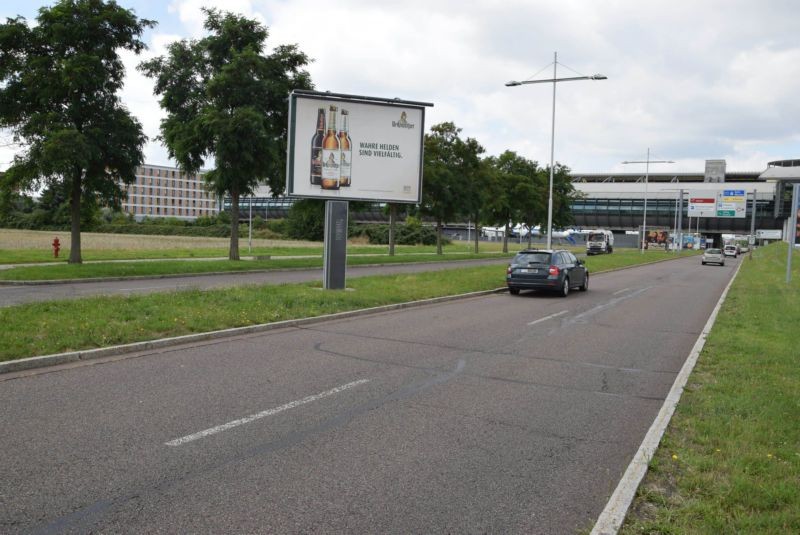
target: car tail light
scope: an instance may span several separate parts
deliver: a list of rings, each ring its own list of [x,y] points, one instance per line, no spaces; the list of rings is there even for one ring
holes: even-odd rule
[[[509,265],[507,269],[507,273],[508,275],[512,274],[512,267],[510,266]]]
[[[553,265],[552,264],[549,268],[549,275],[554,276],[558,276],[560,272],[559,268],[557,266]]]

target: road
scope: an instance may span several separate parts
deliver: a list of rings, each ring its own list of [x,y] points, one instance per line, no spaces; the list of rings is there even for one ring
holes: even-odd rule
[[[322,281],[322,268],[246,273],[232,273],[209,275],[162,278],[149,278],[95,282],[67,282],[55,284],[33,285],[0,285],[0,307],[36,302],[104,295],[137,295],[186,289],[210,289],[230,287],[252,284],[279,284],[318,281]],[[352,278],[365,276],[443,270],[460,266],[503,265],[508,263],[509,258],[491,258],[486,259],[404,264],[391,264],[376,266],[348,266],[347,277]]]
[[[500,294],[167,349],[128,357],[0,376],[0,476],[0,533],[434,533],[571,533],[591,527],[641,442],[739,260],[720,266],[700,266],[697,257],[683,259],[593,276],[588,293],[575,292],[567,298],[534,294]]]

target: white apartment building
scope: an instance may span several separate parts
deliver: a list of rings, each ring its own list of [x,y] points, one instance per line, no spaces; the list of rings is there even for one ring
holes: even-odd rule
[[[127,192],[127,198],[122,203],[122,209],[124,213],[133,215],[135,219],[170,217],[181,219],[192,220],[202,216],[215,216],[219,211],[219,204],[215,196],[205,190],[202,173],[188,174],[175,167],[169,167],[146,164],[137,168],[135,182],[121,187]]]

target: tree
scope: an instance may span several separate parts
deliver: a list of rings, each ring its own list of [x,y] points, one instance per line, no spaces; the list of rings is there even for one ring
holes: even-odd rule
[[[82,203],[103,203],[118,208],[123,194],[119,183],[129,184],[134,181],[136,167],[143,162],[142,149],[146,140],[141,125],[121,103],[117,93],[123,85],[124,67],[119,56],[119,49],[141,52],[145,47],[140,37],[146,28],[154,26],[154,22],[136,17],[133,12],[119,7],[114,1],[92,0],[61,0],[52,7],[40,8],[36,26],[29,26],[23,17],[15,17],[0,26],[0,128],[11,128],[15,141],[23,142],[26,148],[16,157],[0,183],[4,190],[32,191],[47,185],[61,184],[69,194],[71,227],[70,263],[81,263],[80,229]]]
[[[141,64],[140,69],[148,76],[155,79],[155,92],[168,116],[161,122],[161,134],[170,154],[186,172],[198,172],[207,158],[214,157],[214,167],[205,173],[207,187],[219,195],[231,195],[231,237],[229,259],[239,260],[238,233],[240,196],[250,195],[260,182],[267,182],[274,195],[284,190],[285,182],[285,164],[288,111],[287,96],[293,88],[313,89],[309,75],[303,68],[310,60],[294,45],[280,46],[267,56],[264,51],[269,30],[257,22],[237,15],[204,8],[206,29],[211,35],[199,40],[184,40],[170,44],[168,57],[159,57]]]
[[[472,165],[469,157],[479,146],[476,141],[471,147],[458,137],[461,130],[450,121],[432,126],[430,134],[426,134],[424,140],[424,175],[421,212],[434,218],[436,222],[437,242],[437,254],[442,254],[442,243],[441,236],[443,223],[452,220],[464,212],[464,206],[469,204],[468,191],[470,185],[460,173]]]
[[[562,228],[574,224],[574,218],[571,208],[573,201],[582,195],[574,189],[570,175],[570,168],[556,162],[553,183],[553,224],[554,228]],[[548,178],[549,181],[549,168],[547,168]]]
[[[521,203],[517,198],[521,187],[526,181],[526,173],[530,172],[531,166],[535,170],[536,164],[521,157],[512,151],[506,151],[498,157],[490,157],[485,160],[489,169],[486,184],[486,205],[484,209],[484,222],[497,226],[502,224],[505,228],[503,239],[503,252],[508,253],[508,238],[510,222],[514,220],[522,221],[519,208]]]

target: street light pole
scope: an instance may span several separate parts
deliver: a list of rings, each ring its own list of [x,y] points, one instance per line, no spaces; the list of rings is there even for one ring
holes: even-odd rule
[[[647,157],[645,161],[623,161],[622,164],[638,164],[645,163],[646,165],[644,196],[643,225],[642,223],[642,238],[640,246],[642,255],[644,253],[646,240],[646,229],[647,211],[648,193],[649,171],[649,165],[652,163],[675,163],[674,161],[664,160],[650,160],[650,149],[648,146],[647,151]]]
[[[552,245],[553,194],[554,172],[554,139],[555,125],[556,83],[566,81],[589,80],[604,80],[608,78],[601,74],[597,74],[589,76],[568,77],[564,78],[557,78],[557,52],[554,52],[553,75],[552,79],[520,81],[511,81],[505,84],[508,87],[530,84],[553,82],[552,112],[551,133],[551,153],[548,198],[547,242],[547,248],[550,249]]]
[[[552,228],[553,206],[554,163],[554,143],[556,100],[557,58],[557,52],[554,52],[553,75],[553,88],[552,109],[551,132],[551,154],[549,180],[548,205],[547,236],[547,249],[551,249],[552,241]]]

